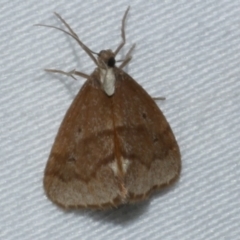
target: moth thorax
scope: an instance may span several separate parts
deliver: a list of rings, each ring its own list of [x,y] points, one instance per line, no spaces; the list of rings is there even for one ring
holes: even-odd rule
[[[114,53],[110,50],[102,50],[98,55],[98,64],[100,76],[100,80],[102,87],[104,91],[108,96],[112,96],[114,94],[115,88],[115,84],[116,78],[114,72],[115,61],[115,57]]]

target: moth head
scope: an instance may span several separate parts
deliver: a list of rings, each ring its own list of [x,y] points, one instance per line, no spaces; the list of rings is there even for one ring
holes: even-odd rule
[[[100,51],[100,53],[98,55],[98,63],[100,68],[105,68],[103,69],[112,68],[115,66],[115,56],[113,52],[111,51],[113,50],[107,49],[109,50],[104,50]]]

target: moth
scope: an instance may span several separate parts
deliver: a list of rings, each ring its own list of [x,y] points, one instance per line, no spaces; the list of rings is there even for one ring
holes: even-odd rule
[[[149,95],[134,79],[122,70],[131,59],[131,53],[135,45],[130,50],[117,68],[115,58],[126,42],[125,35],[125,23],[129,8],[128,7],[123,17],[121,31],[122,42],[115,51],[109,50],[103,50],[98,53],[93,52],[81,41],[77,35],[59,14],[54,13],[67,30],[48,25],[38,24],[36,25],[58,29],[74,38],[97,66],[91,75],[73,70],[69,72],[53,69],[47,69],[45,71],[64,74],[71,77],[80,76],[87,79],[68,110],[60,127],[51,151],[45,170],[43,183],[47,197],[54,203],[63,208],[69,209],[74,208],[82,208],[103,209],[115,207],[126,203],[135,202],[146,199],[153,191],[172,184],[177,180],[180,174],[181,164],[179,147],[167,121],[155,102]]]

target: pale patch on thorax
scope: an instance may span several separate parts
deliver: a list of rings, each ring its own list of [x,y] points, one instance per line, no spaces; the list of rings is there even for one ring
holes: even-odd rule
[[[100,72],[100,80],[102,84],[103,89],[108,96],[110,96],[114,94],[115,90],[115,83],[116,79],[113,68],[106,68],[108,69],[99,68]]]

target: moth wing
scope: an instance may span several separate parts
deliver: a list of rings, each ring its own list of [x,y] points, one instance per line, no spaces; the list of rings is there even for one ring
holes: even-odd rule
[[[112,106],[108,96],[101,90],[96,79],[86,81],[67,112],[63,121],[60,127],[50,154],[45,171],[44,180],[44,187],[48,198],[58,205],[65,208],[76,208],[80,207],[103,208],[118,205],[120,201],[119,192],[119,182],[114,176],[112,169],[109,166],[114,157],[113,129],[112,114]]]
[[[181,166],[180,153],[178,145],[168,122],[155,102],[141,86],[125,73],[120,70],[117,78],[122,80],[117,82],[115,93],[113,97],[114,104],[114,113],[116,132],[118,137],[120,154],[122,157],[122,167],[125,174],[124,181],[125,188],[128,190],[128,201],[136,201],[146,198],[153,190],[158,189],[171,184],[179,177]]]

